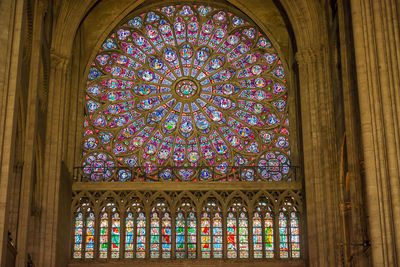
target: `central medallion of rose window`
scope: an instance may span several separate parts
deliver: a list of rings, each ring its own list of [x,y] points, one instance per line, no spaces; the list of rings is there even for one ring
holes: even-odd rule
[[[188,99],[195,95],[197,92],[197,86],[193,81],[186,79],[184,80],[182,80],[177,83],[175,88],[177,95],[181,96],[180,97]]]

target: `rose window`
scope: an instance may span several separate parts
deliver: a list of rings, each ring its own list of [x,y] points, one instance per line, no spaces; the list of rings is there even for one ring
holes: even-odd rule
[[[90,68],[86,90],[86,114],[83,147],[83,174],[90,180],[118,180],[123,181],[135,179],[150,180],[199,181],[218,180],[273,181],[290,180],[290,152],[289,123],[287,107],[287,91],[284,67],[271,43],[264,33],[252,22],[232,13],[216,8],[192,5],[183,6],[177,5],[158,8],[151,12],[134,14],[111,33],[101,47]]]

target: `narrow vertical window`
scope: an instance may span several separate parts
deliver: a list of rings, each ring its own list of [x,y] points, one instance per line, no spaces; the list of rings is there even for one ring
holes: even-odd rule
[[[185,258],[185,219],[183,213],[179,212],[176,216],[176,258]]]
[[[171,256],[171,219],[169,213],[165,213],[162,219],[162,258],[170,258]]]
[[[265,257],[268,258],[273,258],[274,256],[274,242],[273,223],[273,218],[271,214],[272,213],[267,212],[265,216],[264,226],[265,232]]]
[[[280,211],[279,216],[279,227],[280,247],[280,258],[288,258],[288,248],[287,223],[287,219],[284,213]]]
[[[201,219],[201,252],[202,258],[210,258],[211,250],[211,238],[210,229],[211,224],[210,217],[208,213],[204,212]]]
[[[88,215],[86,222],[87,226],[86,227],[86,238],[85,257],[87,259],[92,259],[94,256],[94,238],[95,228],[94,230],[95,224],[95,217],[93,212],[90,212]]]
[[[156,212],[153,212],[151,216],[151,227],[150,232],[151,236],[150,241],[150,254],[151,258],[157,258],[159,257],[160,245],[160,223],[158,215]]]
[[[111,227],[112,225],[111,240],[111,258],[119,258],[120,244],[120,218],[119,213],[114,213],[112,216],[112,220]]]
[[[236,218],[232,212],[230,212],[229,214],[228,212],[227,223],[227,257],[230,258],[236,258],[237,256],[237,238],[236,234],[237,224]]]
[[[133,214],[132,212],[128,212],[126,216],[125,223],[125,252],[124,257],[127,258],[133,258],[134,244],[134,221]]]
[[[212,230],[213,236],[213,257],[216,258],[222,258],[222,219],[220,213],[215,213],[213,218],[213,222],[212,227],[213,225],[213,232]]]
[[[99,251],[99,258],[107,258],[108,242],[108,214],[107,212],[103,212],[100,216],[100,232]]]
[[[137,221],[137,239],[136,254],[136,258],[145,258],[146,252],[145,250],[146,246],[146,220],[145,216],[143,212],[142,212],[138,214]]]
[[[254,258],[258,259],[262,258],[263,253],[262,252],[262,245],[263,247],[262,240],[262,221],[259,213],[257,212],[255,212],[253,218],[253,244]]]
[[[248,258],[248,253],[249,249],[248,242],[248,221],[246,213],[242,212],[240,213],[239,222],[239,257],[242,258]]]
[[[196,218],[195,213],[191,212],[190,211],[187,225],[188,229],[187,231],[188,245],[188,257],[189,259],[193,259],[196,258],[196,246],[197,240],[196,235],[197,237],[196,222]]]
[[[299,221],[296,212],[291,212],[290,215],[290,239],[291,253],[291,257],[294,258],[300,258],[300,247],[299,228]]]
[[[73,257],[76,259],[78,259],[82,257],[82,243],[83,223],[83,216],[82,212],[80,212],[76,215],[75,219],[75,223],[74,240],[74,252]]]

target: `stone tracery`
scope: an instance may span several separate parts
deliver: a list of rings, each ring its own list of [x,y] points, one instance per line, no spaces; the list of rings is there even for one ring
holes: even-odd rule
[[[118,181],[135,180],[132,170],[139,170],[142,175],[151,180],[173,180],[177,181],[200,180],[230,180],[235,179],[253,181],[257,180],[274,181],[290,180],[290,149],[285,70],[271,43],[255,24],[232,13],[216,8],[194,5],[157,7],[154,11],[141,13],[127,20],[115,29],[104,42],[90,69],[87,85],[87,114],[85,122],[83,172],[87,179],[93,181],[113,180]],[[233,178],[238,168],[245,166],[253,167],[244,170]]]

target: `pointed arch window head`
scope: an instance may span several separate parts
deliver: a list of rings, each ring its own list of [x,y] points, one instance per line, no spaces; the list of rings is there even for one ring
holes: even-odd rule
[[[86,88],[86,112],[83,137],[83,173],[88,181],[143,181],[152,180],[189,181],[208,181],[212,180],[229,181],[291,181],[289,121],[287,103],[287,82],[284,67],[269,39],[252,21],[246,18],[238,11],[228,11],[215,6],[191,5],[162,6],[149,12],[133,13],[112,31],[100,48],[90,68]]]

